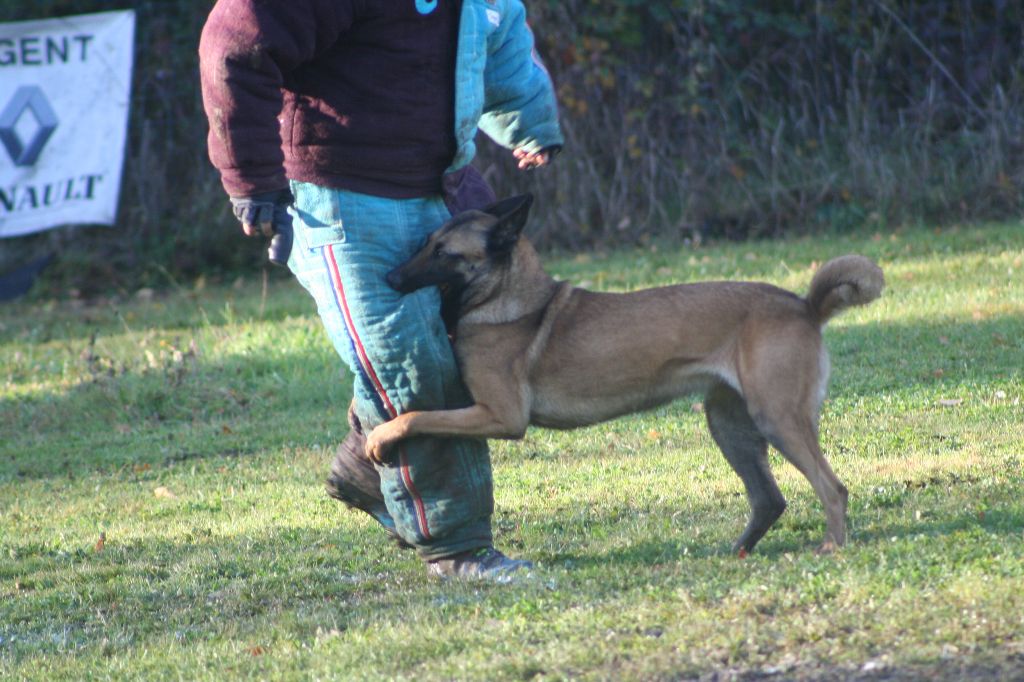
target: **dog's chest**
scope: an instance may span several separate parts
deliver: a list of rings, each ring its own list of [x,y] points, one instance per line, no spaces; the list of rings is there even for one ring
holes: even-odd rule
[[[460,325],[455,339],[454,350],[464,378],[468,382],[476,375],[492,376],[505,373],[518,372],[524,366],[526,357],[535,338],[536,325],[528,321],[517,321],[513,323]]]

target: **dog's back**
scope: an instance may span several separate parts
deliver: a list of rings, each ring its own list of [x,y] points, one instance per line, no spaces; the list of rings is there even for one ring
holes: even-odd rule
[[[551,322],[543,352],[537,353],[528,374],[535,399],[531,422],[550,427],[569,427],[601,421],[668,402],[688,392],[703,391],[711,381],[722,381],[742,392],[741,375],[744,371],[741,351],[751,344],[770,344],[774,335],[787,346],[778,352],[803,354],[815,364],[814,385],[822,385],[828,376],[819,376],[827,361],[817,359],[822,350],[818,328],[831,317],[849,306],[866,304],[880,294],[883,282],[880,268],[862,256],[842,256],[823,265],[814,278],[806,299],[784,289],[758,282],[708,282],[668,286],[627,293],[599,293],[576,288],[555,302],[546,313]],[[794,335],[782,329],[795,326],[798,331]]]

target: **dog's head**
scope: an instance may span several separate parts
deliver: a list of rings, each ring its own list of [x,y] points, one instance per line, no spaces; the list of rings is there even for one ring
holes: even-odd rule
[[[408,293],[427,286],[443,286],[451,293],[460,294],[470,288],[481,286],[508,265],[526,222],[533,197],[528,194],[505,199],[480,210],[472,210],[458,214],[431,235],[417,253],[386,275],[388,284],[400,293]]]

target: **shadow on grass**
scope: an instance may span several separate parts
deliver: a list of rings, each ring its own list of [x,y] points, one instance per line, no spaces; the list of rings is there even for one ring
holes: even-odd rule
[[[737,557],[731,546],[739,536],[747,517],[746,503],[709,502],[692,504],[684,501],[682,507],[639,508],[633,514],[629,508],[589,514],[585,520],[570,524],[554,518],[532,519],[529,523],[535,536],[543,538],[570,537],[574,543],[560,542],[554,547],[540,548],[541,559],[553,566],[561,565],[599,569],[610,565],[635,567],[638,571],[689,560],[726,559]],[[980,509],[963,508],[959,501],[948,506],[908,497],[871,519],[869,527],[861,529],[868,511],[851,509],[850,534],[846,551],[855,553],[868,547],[883,548],[892,543],[904,548],[907,541],[932,544],[937,540],[976,533],[987,536],[986,542],[1011,545],[1019,542],[1024,522],[1024,504],[1017,503],[1020,478],[1009,477],[998,484],[984,483],[985,495],[992,499],[1009,501]],[[813,493],[805,492],[792,498],[790,507],[750,554],[776,561],[784,557],[806,557],[816,555],[825,531],[825,518]],[[592,539],[588,529],[613,529],[624,523],[635,525],[635,539],[622,545],[623,537],[616,536],[610,549]],[[958,499],[971,498],[970,487],[983,484],[977,480],[954,484],[968,489]],[[910,521],[912,510],[928,509],[930,518]],[[670,530],[653,519],[674,519]],[[944,499],[946,494],[939,489],[934,494]],[[733,517],[723,513],[723,508],[735,513]],[[701,529],[697,535],[689,529]]]
[[[266,284],[267,297],[249,294],[261,291],[260,274],[239,280],[240,284],[235,290],[226,287],[191,290],[176,284],[161,293],[146,288],[133,298],[125,295],[92,298],[86,300],[17,302],[0,305],[0,345],[18,340],[30,340],[36,344],[56,340],[70,343],[87,341],[92,334],[106,335],[157,328],[179,330],[198,328],[215,329],[242,321],[261,323],[282,321],[290,317],[315,315],[315,306],[311,298],[290,275],[276,274],[274,269]]]
[[[277,447],[303,433],[310,442],[322,438],[317,422],[343,425],[351,381],[330,349],[318,346],[299,351],[284,349],[233,356],[219,363],[184,352],[181,358],[124,368],[102,358],[82,357],[91,377],[62,393],[53,392],[28,398],[0,397],[0,429],[11,436],[0,448],[0,479],[63,477],[145,462],[237,455]],[[827,333],[833,364],[832,398],[851,400],[925,390],[955,389],[963,383],[1002,382],[1021,375],[1019,359],[1022,348],[1019,319],[1011,315],[972,322],[950,321],[904,324],[883,323],[834,328]],[[334,439],[340,440],[345,428],[340,428]],[[222,437],[230,430],[234,437]]]
[[[907,323],[883,323],[829,328],[825,335],[832,362],[832,377],[829,393],[831,397],[868,398],[889,392],[900,393],[926,388],[955,386],[965,382],[1003,381],[1021,375],[1020,355],[1024,348],[1020,318],[1011,314],[969,322],[954,319]]]
[[[108,538],[102,551],[95,550],[90,541],[77,548],[52,548],[22,541],[12,543],[0,572],[2,583],[16,585],[17,600],[0,600],[0,658],[95,652],[101,647],[115,651],[151,646],[184,645],[219,637],[236,638],[258,637],[278,626],[301,639],[313,639],[320,628],[338,631],[379,618],[399,619],[409,593],[427,587],[423,580],[410,580],[415,567],[417,576],[424,573],[413,553],[398,551],[375,527],[373,535],[355,530],[277,527],[259,535],[216,536],[199,527],[178,540]],[[337,505],[336,514],[349,513]]]
[[[234,457],[303,442],[321,442],[329,430],[339,442],[347,430],[345,415],[351,393],[351,380],[332,350],[320,347],[265,356],[237,354],[215,362],[188,351],[136,366],[124,367],[102,358],[90,358],[87,378],[63,392],[15,398],[0,397],[0,429],[6,436],[0,447],[0,480],[71,477],[115,471],[125,466],[166,464],[221,456]]]
[[[589,606],[613,605],[628,595],[652,601],[681,589],[702,603],[715,604],[728,594],[746,595],[752,582],[765,581],[799,595],[809,562],[828,563],[812,555],[822,525],[799,516],[793,523],[782,522],[756,549],[759,569],[730,555],[730,538],[707,532],[694,539],[685,529],[721,511],[721,504],[712,501],[685,509],[671,538],[646,525],[631,531],[639,539],[607,549],[587,541],[586,534],[594,528],[609,530],[631,520],[629,508],[600,510],[573,524],[546,517],[528,519],[539,537],[570,536],[555,549],[533,548],[523,552],[541,560],[541,580],[511,586],[446,584],[428,580],[416,555],[397,550],[377,527],[281,527],[235,535],[214,535],[200,522],[177,538],[108,538],[102,551],[96,551],[89,540],[75,546],[51,547],[20,538],[5,546],[9,560],[0,566],[0,586],[17,585],[17,599],[0,601],[0,660],[27,661],[34,657],[134,656],[157,647],[183,647],[219,641],[243,650],[255,646],[272,647],[279,639],[311,645],[325,633],[334,638],[350,630],[360,633],[401,629],[413,619],[422,626],[469,622],[492,623],[535,608],[577,610],[583,598]],[[853,539],[851,555],[863,546],[887,544],[891,538],[934,537],[979,528],[1006,541],[1024,526],[1024,511],[989,512],[984,518],[959,516],[911,524],[895,524],[880,532],[860,533]],[[645,508],[647,518],[665,518],[680,510],[667,506]],[[836,562],[838,582],[844,571],[876,569]],[[328,499],[330,516],[352,514]],[[941,555],[930,554],[926,561],[946,561]],[[562,586],[549,587],[552,574]],[[766,571],[766,561],[780,568]]]
[[[666,539],[644,539],[620,548],[596,552],[568,549],[543,555],[540,559],[549,565],[576,568],[602,569],[612,565],[619,567],[634,567],[638,572],[683,561],[696,561],[733,558],[742,561],[732,550],[732,538],[708,538],[701,542]],[[857,533],[850,539],[847,549],[855,551],[859,548],[906,540],[918,540],[923,542],[964,532],[981,531],[1008,541],[1018,540],[1024,521],[1024,513],[1007,513],[1000,515],[1005,523],[994,523],[961,518],[920,523],[887,525],[884,530]],[[821,539],[813,534],[794,535],[788,532],[776,530],[775,534],[785,536],[772,538],[772,531],[755,549],[752,555],[776,562],[787,556],[805,557],[815,555]]]
[[[1018,540],[1024,525],[1024,509],[1003,509],[988,509],[984,513],[972,512],[963,512],[950,517],[910,522],[899,522],[887,524],[884,529],[857,532],[853,539],[854,543],[867,544],[903,540],[918,540],[928,542],[935,538],[950,536],[958,533],[979,531],[1008,540]],[[1004,487],[1008,496],[1020,487],[1008,482]]]

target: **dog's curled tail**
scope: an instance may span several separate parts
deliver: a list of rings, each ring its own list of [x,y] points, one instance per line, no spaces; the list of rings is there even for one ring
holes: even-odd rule
[[[868,304],[880,296],[885,283],[883,273],[880,267],[868,258],[858,255],[846,255],[831,260],[822,265],[812,279],[807,299],[809,309],[820,325],[824,325],[830,318],[849,307]]]

